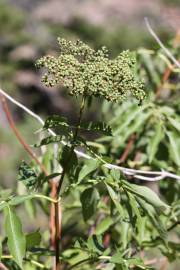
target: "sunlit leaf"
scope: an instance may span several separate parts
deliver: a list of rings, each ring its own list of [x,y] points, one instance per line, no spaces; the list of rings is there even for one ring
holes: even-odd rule
[[[102,237],[101,235],[97,235],[93,234],[95,235],[90,236],[87,241],[87,246],[90,251],[96,253],[100,254],[104,252],[105,249],[103,245]]]
[[[120,200],[118,194],[113,190],[111,186],[106,183],[106,186],[111,199],[113,202],[116,208],[119,213],[121,218],[125,217],[124,216],[124,213],[123,208],[120,203]]]
[[[172,118],[173,117],[168,117],[168,119],[170,123],[176,130],[180,132],[180,119]]]
[[[158,122],[155,126],[154,133],[151,139],[150,140],[148,147],[148,158],[150,163],[152,162],[158,150],[158,147],[161,141],[164,136],[163,129],[162,127]]]
[[[22,268],[22,262],[25,255],[26,247],[26,241],[25,236],[22,230],[22,226],[21,222],[19,218],[16,214],[13,208],[8,205],[5,209],[6,218],[5,219],[5,229],[8,239],[8,247],[10,252],[14,259],[21,268]]]
[[[128,191],[133,193],[134,194],[138,197],[138,196],[144,200],[148,203],[150,204],[155,208],[160,211],[165,211],[163,210],[169,209],[169,206],[162,201],[154,191],[149,188],[148,187],[134,184],[130,184],[124,181],[124,186]]]
[[[91,159],[91,160],[86,161],[85,165],[82,168],[79,174],[78,178],[78,182],[80,182],[89,174],[94,171],[99,167],[100,163],[99,161]]]
[[[62,117],[58,115],[54,115],[50,116],[47,118],[43,127],[45,129],[53,128],[62,127],[69,127],[69,124],[68,126],[66,118]]]
[[[97,235],[103,234],[105,231],[109,229],[109,228],[113,223],[113,221],[111,217],[107,217],[105,218],[96,226],[96,230],[95,230]]]
[[[137,218],[137,226],[138,232],[140,231],[141,223],[142,223],[142,219],[139,207],[135,199],[135,198],[132,193],[127,192],[129,198],[129,202],[131,206],[131,207]]]
[[[155,210],[152,205],[151,205],[147,203],[143,200],[137,197],[137,200],[140,205],[145,212],[147,216],[148,216],[154,227],[159,233],[161,237],[161,238],[165,240],[166,239],[167,233],[165,228],[159,215]]]
[[[112,135],[112,131],[111,127],[106,124],[103,122],[88,122],[90,123],[85,123],[81,124],[80,129],[83,129],[89,131],[95,131],[100,132],[106,135],[110,135],[108,136]]]
[[[10,189],[2,189],[4,190],[0,190],[0,203],[4,201],[6,201],[10,198],[12,197],[12,190]]]
[[[173,160],[176,164],[178,166],[180,166],[180,139],[179,135],[178,135],[174,132],[169,131],[165,133],[167,134],[170,144],[169,149],[169,151],[171,156]]]

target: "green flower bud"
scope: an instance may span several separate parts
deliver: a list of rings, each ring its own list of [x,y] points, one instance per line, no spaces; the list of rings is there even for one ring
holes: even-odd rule
[[[103,97],[108,100],[117,102],[127,97],[130,93],[140,101],[144,98],[145,94],[143,90],[143,86],[142,82],[137,81],[133,73],[132,69],[135,64],[135,58],[127,51],[121,52],[114,60],[110,60],[107,48],[103,47],[97,51],[94,50],[78,39],[76,42],[68,41],[64,39],[58,38],[58,42],[60,47],[60,54],[58,58],[49,55],[42,58],[37,61],[37,66],[40,68],[44,67],[47,71],[45,75],[42,77],[42,81],[46,86],[51,87],[58,84],[62,84],[70,90],[70,94],[75,96],[82,95],[99,97]]]

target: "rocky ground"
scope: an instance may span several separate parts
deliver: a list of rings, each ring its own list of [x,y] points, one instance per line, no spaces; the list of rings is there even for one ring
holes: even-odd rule
[[[162,0],[117,0],[65,0],[67,1],[59,0],[53,0],[49,1],[45,0],[44,1],[40,0],[7,0],[14,5],[19,6],[31,12],[32,18],[40,20],[46,20],[57,23],[68,24],[72,20],[77,17],[82,18],[93,24],[98,25],[105,25],[111,27],[115,24],[132,24],[136,23],[139,25],[143,24],[143,17],[146,16],[156,20],[159,23],[167,25],[167,27],[174,29],[180,28],[180,7],[165,4]]]

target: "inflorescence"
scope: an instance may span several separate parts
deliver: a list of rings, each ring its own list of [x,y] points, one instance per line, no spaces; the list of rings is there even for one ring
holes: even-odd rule
[[[135,58],[127,51],[123,51],[113,60],[109,59],[108,50],[104,47],[97,51],[94,50],[78,39],[76,42],[68,41],[64,39],[58,38],[58,42],[60,46],[60,53],[59,57],[50,56],[50,55],[43,57],[37,61],[37,65],[39,68],[43,67],[48,71],[42,76],[42,81],[46,86],[51,87],[60,83],[61,84],[69,89],[71,94],[75,96],[82,95],[89,96],[102,97],[110,101],[118,101],[123,99],[130,93],[139,100],[142,101],[145,95],[142,82],[141,82],[136,79],[132,69],[135,64]]]

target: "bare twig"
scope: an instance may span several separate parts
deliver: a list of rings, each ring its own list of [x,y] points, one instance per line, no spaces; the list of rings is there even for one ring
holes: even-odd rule
[[[152,28],[148,20],[148,18],[144,18],[146,25],[150,33],[154,38],[159,45],[163,50],[165,53],[172,61],[178,68],[180,68],[180,64],[175,58],[172,54],[164,45],[157,35]]]
[[[163,77],[160,85],[157,89],[156,93],[156,97],[159,97],[161,93],[162,88],[167,80],[168,80],[172,72],[174,66],[172,67],[167,67],[163,75]]]
[[[140,180],[147,181],[159,181],[166,178],[177,180],[180,180],[180,176],[177,175],[169,172],[163,171],[165,170],[159,171],[148,171],[132,169],[127,168],[108,163],[104,164],[104,166],[110,169],[120,170],[124,175],[128,176],[128,175]],[[38,116],[30,110],[25,107],[25,106],[18,102],[1,89],[0,88],[0,93],[3,95],[13,103],[15,104],[24,110],[33,117],[41,123],[41,125],[44,125],[44,121]],[[78,157],[82,157],[88,159],[93,159],[91,156],[84,153],[75,149],[76,150],[74,150]],[[50,129],[48,130],[51,135],[56,136],[56,135],[57,134]],[[67,142],[61,141],[61,143],[65,145],[66,143]]]

